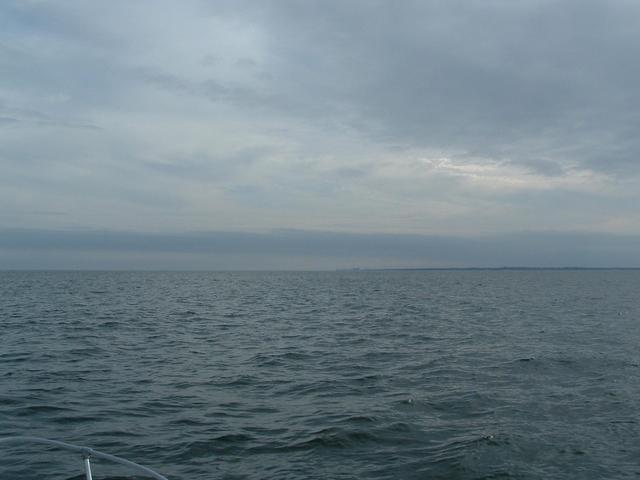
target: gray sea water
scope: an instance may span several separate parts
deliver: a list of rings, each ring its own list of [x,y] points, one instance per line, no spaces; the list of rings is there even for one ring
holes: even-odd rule
[[[640,474],[640,271],[366,271],[358,272],[256,273],[0,272],[0,436],[35,435],[86,445],[147,465],[174,480],[257,479],[591,479],[637,478]],[[39,446],[0,446],[0,479],[9,480],[82,478],[80,457]],[[96,461],[93,478],[132,478],[126,470]]]

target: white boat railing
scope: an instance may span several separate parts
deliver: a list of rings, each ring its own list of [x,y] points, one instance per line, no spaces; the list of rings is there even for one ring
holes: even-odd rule
[[[13,436],[9,437],[0,438],[0,443],[25,443],[29,442],[45,444],[80,453],[82,456],[86,480],[92,480],[92,475],[90,461],[91,457],[99,458],[130,467],[151,477],[158,480],[168,480],[166,477],[146,467],[122,458],[95,450],[91,448],[80,446],[58,441],[38,437],[26,436]]]

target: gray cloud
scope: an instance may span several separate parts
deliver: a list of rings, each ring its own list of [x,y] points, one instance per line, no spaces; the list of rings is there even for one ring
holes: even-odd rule
[[[374,139],[443,148],[456,148],[487,156],[497,155],[518,163],[522,157],[530,161],[529,142],[538,141],[540,153],[552,158],[559,147],[567,152],[557,160],[573,160],[587,167],[609,172],[636,171],[638,145],[632,132],[638,128],[637,102],[640,72],[636,61],[640,36],[634,26],[640,14],[640,7],[630,2],[500,2],[380,2],[350,2],[330,5],[313,3],[273,2],[263,15],[267,17],[283,70],[277,76],[297,80],[286,82],[288,92],[311,87],[321,92],[324,102],[350,106]]]
[[[18,123],[20,120],[16,119],[18,118],[10,117],[6,117],[2,116],[4,117],[0,117],[0,125],[4,124],[5,125]]]
[[[214,101],[225,100],[240,106],[277,110],[280,114],[303,116],[329,128],[351,127],[377,142],[463,151],[472,156],[496,157],[549,174],[562,174],[563,168],[548,169],[549,165],[571,161],[581,166],[612,174],[637,173],[638,89],[640,69],[635,67],[640,35],[633,26],[640,15],[640,8],[630,2],[570,2],[463,2],[321,2],[279,2],[215,4],[211,11],[230,20],[253,22],[265,31],[266,44],[270,51],[269,62],[262,67],[262,81],[251,86],[225,85],[214,79],[192,82],[162,73],[151,74],[148,79],[167,88],[202,96]]]

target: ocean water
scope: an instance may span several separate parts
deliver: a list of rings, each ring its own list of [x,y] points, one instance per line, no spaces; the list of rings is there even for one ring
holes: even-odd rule
[[[147,465],[174,480],[257,479],[636,479],[640,473],[640,271],[539,271],[407,271],[210,273],[202,272],[0,272],[0,436],[35,435],[86,445]],[[0,479],[5,480],[81,478],[81,459],[75,454],[38,446],[0,446]],[[129,471],[96,460],[93,478],[134,478]]]

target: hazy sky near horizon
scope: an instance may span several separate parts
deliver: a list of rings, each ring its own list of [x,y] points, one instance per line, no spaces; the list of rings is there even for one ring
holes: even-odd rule
[[[569,235],[630,238],[640,235],[640,134],[640,2],[627,0],[339,1],[8,0],[0,3],[0,227],[15,232],[104,232],[174,234],[197,232],[261,233],[288,230],[379,236],[388,234],[470,238],[518,238],[522,232],[537,232],[551,239]]]

